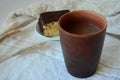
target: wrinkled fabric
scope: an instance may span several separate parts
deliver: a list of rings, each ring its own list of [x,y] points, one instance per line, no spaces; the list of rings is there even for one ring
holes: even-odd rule
[[[28,5],[28,7],[19,9],[9,14],[5,22],[5,26],[3,30],[2,28],[0,32],[1,33],[0,38],[0,80],[120,80],[120,57],[120,40],[111,36],[107,35],[106,34],[103,50],[98,68],[96,73],[92,76],[88,78],[82,78],[84,79],[74,77],[69,74],[66,69],[64,62],[61,48],[60,43],[58,37],[55,41],[53,38],[47,38],[39,34],[36,30],[37,22],[38,22],[39,14],[40,13],[47,11],[57,10],[66,9],[70,9],[71,11],[76,10],[86,9],[87,10],[92,10],[100,13],[106,16],[107,22],[108,20],[107,32],[116,33],[116,34],[120,34],[120,22],[119,24],[120,18],[120,14],[115,14],[120,11],[120,4],[119,0],[108,0],[110,1],[104,0],[100,1],[94,0],[90,1],[90,0],[62,0],[55,0],[51,3],[52,2],[43,3],[39,3]],[[6,34],[10,34],[11,35],[6,35]]]

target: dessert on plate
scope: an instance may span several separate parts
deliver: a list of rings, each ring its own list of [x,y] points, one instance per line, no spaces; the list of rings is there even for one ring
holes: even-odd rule
[[[58,36],[59,35],[58,26],[58,19],[64,14],[70,11],[68,10],[62,10],[60,11],[53,11],[41,13],[40,16],[38,23],[39,27],[39,31],[45,36],[49,37]]]

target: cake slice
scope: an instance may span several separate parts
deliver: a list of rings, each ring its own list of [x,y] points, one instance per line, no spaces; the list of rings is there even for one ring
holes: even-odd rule
[[[38,23],[40,32],[45,36],[49,37],[58,36],[59,35],[58,26],[58,19],[64,14],[70,11],[68,10],[62,10],[60,11],[53,11],[42,13],[40,15],[39,22]]]

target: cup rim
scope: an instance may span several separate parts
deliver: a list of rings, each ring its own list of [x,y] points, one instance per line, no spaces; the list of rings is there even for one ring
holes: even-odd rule
[[[77,10],[70,12],[66,13],[59,18],[58,23],[59,26],[58,26],[60,30],[64,32],[66,34],[73,37],[81,38],[85,38],[96,35],[102,32],[106,29],[107,25],[107,21],[103,15],[91,10]],[[68,14],[77,13],[79,12],[86,12],[94,14],[102,18],[103,18],[104,21],[102,22],[105,22],[105,26],[104,24],[103,28],[96,32],[89,34],[83,34],[79,35],[81,34],[76,34],[68,32],[61,27],[60,25],[61,19],[68,15]]]

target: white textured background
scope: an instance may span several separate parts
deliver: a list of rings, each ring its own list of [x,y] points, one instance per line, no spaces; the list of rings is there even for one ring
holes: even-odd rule
[[[21,32],[19,32],[11,36],[10,36],[3,41],[0,41],[0,80],[120,80],[120,51],[120,41],[117,39],[110,36],[106,35],[105,43],[103,51],[98,69],[96,73],[92,76],[88,78],[82,79],[76,78],[69,75],[66,70],[65,67],[63,60],[62,54],[59,41],[52,41],[45,39],[47,38],[40,37],[40,35],[34,32],[36,28],[35,28],[40,11],[41,12],[52,10],[55,10],[68,8],[71,10],[77,10],[84,9],[97,11],[105,16],[108,15],[113,14],[120,11],[120,1],[118,0],[108,0],[110,1],[104,0],[99,1],[97,0],[54,0],[54,2],[50,1],[51,5],[45,3],[46,0],[36,1],[38,0],[32,0],[30,1],[26,0],[22,1],[22,0],[17,1],[13,0],[9,0],[9,2],[6,0],[2,1],[0,1],[0,12],[1,10],[0,17],[0,28],[1,26],[0,32],[5,32],[3,31],[10,27],[13,23],[15,28],[18,24],[23,24],[25,20],[26,21],[32,20],[33,22],[25,26],[24,27]],[[120,14],[117,15],[112,17],[106,17],[108,21],[108,27],[107,31],[120,34],[120,22],[119,24],[120,18]],[[25,7],[34,2],[38,2],[35,4],[33,4],[28,7]],[[2,25],[5,19],[5,24],[8,26],[2,26]],[[23,15],[21,16],[15,17],[14,13],[15,14],[18,15]],[[10,14],[8,18],[7,16],[12,10],[12,14]],[[44,2],[43,4],[39,4],[41,1]],[[22,8],[20,9],[18,11],[18,8]],[[39,44],[35,46],[34,47],[35,44]],[[29,47],[32,46],[31,48],[26,48]]]

